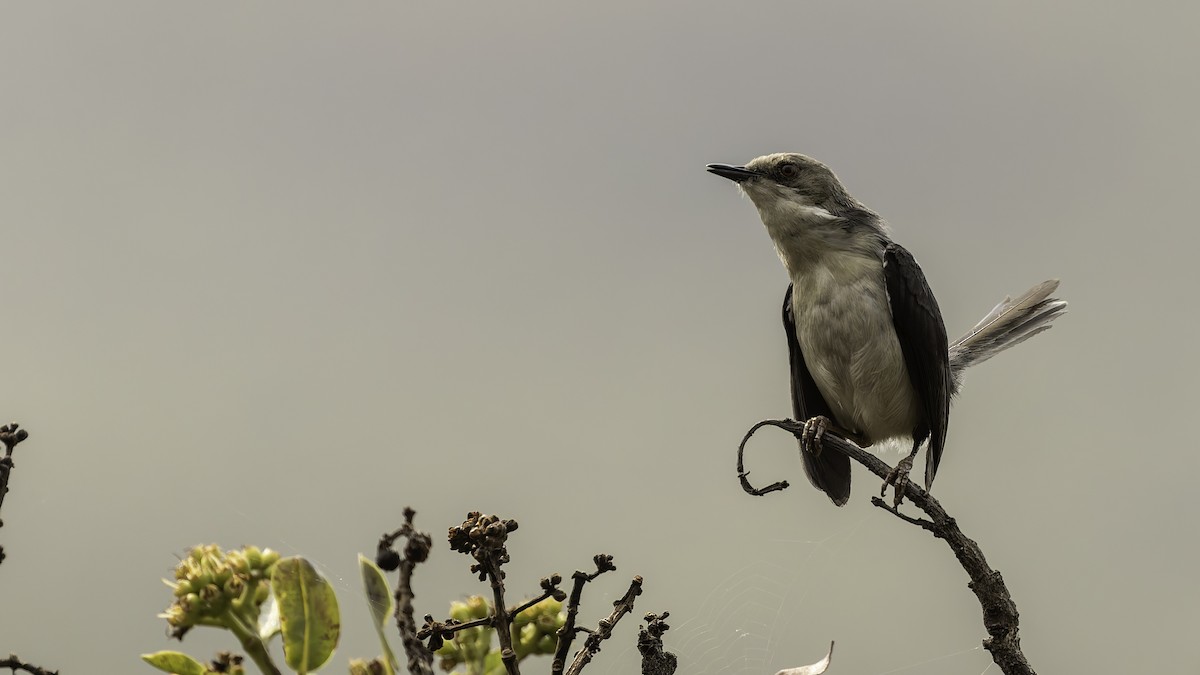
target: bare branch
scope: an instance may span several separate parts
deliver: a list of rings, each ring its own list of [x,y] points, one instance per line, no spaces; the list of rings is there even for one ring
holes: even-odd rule
[[[542,578],[540,582],[542,589],[542,593],[528,600],[514,608],[508,609],[509,617],[510,621],[515,619],[519,614],[548,598],[552,597],[559,601],[566,599],[566,594],[557,587],[562,581],[562,576],[556,573],[548,577]]]
[[[600,650],[602,641],[610,637],[612,630],[625,614],[632,612],[635,599],[641,593],[643,579],[635,575],[625,595],[614,603],[614,609],[609,616],[600,620],[597,630],[590,633],[583,649],[578,652],[570,667],[566,670],[566,675],[578,675],[583,668],[591,661]]]
[[[405,522],[400,528],[381,537],[377,547],[376,563],[386,571],[399,569],[399,579],[395,593],[395,617],[406,655],[408,671],[412,675],[433,675],[433,654],[418,637],[418,633],[413,614],[413,602],[415,595],[412,589],[411,581],[416,565],[427,560],[432,544],[430,534],[416,530],[412,523],[416,511],[406,506],[404,511]],[[393,543],[402,536],[407,539],[403,555],[393,549]]]
[[[28,438],[28,431],[21,429],[16,422],[0,427],[0,441],[5,447],[4,455],[0,459],[0,507],[2,507],[4,498],[7,493],[10,474],[15,465],[12,459],[13,451],[16,445]],[[4,550],[0,545],[0,563],[4,558]],[[0,520],[0,528],[4,521]]]
[[[921,527],[947,543],[970,578],[969,587],[976,595],[982,609],[985,628],[989,636],[982,643],[1005,675],[1035,675],[1021,650],[1019,636],[1019,614],[1000,573],[989,566],[983,553],[976,542],[964,535],[953,518],[947,514],[938,501],[912,481],[906,481],[902,495],[928,516],[929,520],[907,517],[894,508],[882,507],[908,523]],[[833,433],[826,433],[821,441],[823,452],[836,451],[856,461],[881,478],[886,478],[892,468],[867,451]],[[738,474],[744,489],[751,494],[759,495],[781,489],[779,482],[762,489],[753,488],[745,477],[742,461],[743,448],[751,435],[763,426],[776,426],[797,435],[803,431],[803,423],[786,419],[762,421],[752,427],[743,440],[738,453]]]
[[[503,520],[493,515],[485,515],[478,512],[470,512],[462,524],[449,529],[449,542],[453,550],[470,555],[477,562],[471,566],[471,571],[477,574],[481,581],[488,580],[493,593],[492,614],[492,626],[495,630],[500,644],[501,661],[509,675],[520,675],[518,659],[513,643],[511,626],[513,617],[508,612],[504,594],[505,590],[503,565],[510,561],[506,546],[507,535],[518,528],[518,523],[512,519]]]
[[[23,662],[14,654],[10,654],[6,659],[0,659],[0,668],[7,669],[11,669],[14,673],[18,670],[22,670],[30,675],[58,675],[58,671],[52,671],[36,666],[32,664]]]
[[[554,656],[552,662],[552,675],[562,675],[566,666],[566,658],[577,632],[576,621],[584,585],[606,572],[615,570],[612,555],[598,554],[592,558],[597,570],[593,573],[586,573],[582,571],[577,571],[572,575],[573,585],[568,601],[567,610],[567,615],[565,623],[558,631],[558,639]]]
[[[445,621],[435,621],[431,615],[425,615],[425,622],[421,629],[416,633],[416,637],[421,640],[433,638],[438,641],[452,639],[456,633],[472,628],[483,626],[493,627],[496,620],[489,606],[489,615],[466,622],[461,622],[452,618]],[[566,598],[566,594],[557,588],[558,584],[562,582],[561,575],[554,574],[541,580],[543,592],[535,597],[507,610],[508,619],[511,623],[519,614],[550,597],[560,601]],[[436,642],[440,647],[441,642]]]
[[[900,512],[897,506],[888,505],[882,498],[873,496],[871,500],[872,505],[883,509],[904,521],[931,532],[936,536],[937,531],[933,523],[924,519],[911,517]]]

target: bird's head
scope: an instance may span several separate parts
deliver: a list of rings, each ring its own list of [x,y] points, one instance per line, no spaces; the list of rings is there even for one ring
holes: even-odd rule
[[[759,157],[743,166],[733,166],[721,164],[709,164],[708,171],[736,182],[760,210],[778,208],[786,203],[799,208],[815,210],[812,215],[820,216],[819,210],[829,211],[829,215],[838,216],[843,208],[857,205],[836,176],[826,165],[810,157],[796,153],[777,153]]]
[[[872,212],[852,197],[832,171],[824,164],[810,157],[796,153],[777,153],[759,157],[743,166],[712,164],[706,166],[709,172],[734,181],[756,206],[763,222],[783,256],[794,259],[799,248],[806,248],[817,252],[826,246],[845,247],[848,239],[864,245],[872,243],[885,230],[882,221]]]

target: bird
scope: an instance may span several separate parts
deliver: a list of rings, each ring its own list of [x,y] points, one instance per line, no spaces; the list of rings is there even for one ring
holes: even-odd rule
[[[798,436],[806,477],[838,507],[849,501],[851,476],[849,458],[837,452],[821,452],[821,440],[828,431],[866,447],[891,439],[911,439],[911,450],[888,475],[881,489],[882,497],[890,484],[895,490],[894,506],[898,507],[919,447],[927,445],[924,485],[930,490],[945,449],[951,401],[961,388],[965,369],[1050,328],[1053,321],[1066,311],[1067,302],[1052,296],[1060,282],[1055,278],[1036,285],[1014,299],[1008,296],[962,337],[950,344],[939,306],[920,266],[909,251],[893,240],[889,224],[853,196],[828,166],[801,153],[775,153],[759,157],[743,165],[708,164],[707,171],[735,182],[754,205],[790,278],[781,310],[789,356],[793,416],[805,425]]]

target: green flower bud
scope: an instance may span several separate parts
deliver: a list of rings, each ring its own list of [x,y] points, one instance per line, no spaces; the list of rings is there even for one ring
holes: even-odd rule
[[[469,612],[469,616],[473,619],[485,618],[489,613],[489,606],[485,599],[481,596],[476,595],[468,598],[466,602]]]
[[[449,614],[451,619],[461,622],[466,622],[470,620],[470,610],[466,603],[456,601],[451,603],[451,606]]]
[[[530,623],[520,628],[518,638],[518,642],[525,651],[532,651],[535,643],[539,639],[540,635],[536,628],[535,624]]]
[[[178,605],[185,614],[191,614],[197,611],[201,604],[201,600],[198,594],[193,592],[186,595],[178,601]]]
[[[157,615],[161,618],[166,619],[169,625],[177,627],[187,625],[191,625],[183,608],[177,604],[173,604],[163,614]]]
[[[221,589],[216,585],[211,582],[200,589],[199,595],[200,599],[206,603],[212,603],[220,597],[221,593]]]
[[[243,553],[246,561],[251,568],[260,568],[262,564],[262,554],[261,550],[254,546],[248,546],[243,549]]]
[[[536,626],[537,631],[541,634],[549,634],[555,632],[559,626],[556,614],[551,615],[543,614],[536,618],[533,625]]]
[[[230,598],[239,598],[245,589],[245,582],[237,577],[230,577],[224,584],[224,594]]]

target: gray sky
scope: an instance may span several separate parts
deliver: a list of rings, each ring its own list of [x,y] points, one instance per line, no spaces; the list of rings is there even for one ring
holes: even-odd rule
[[[946,545],[868,505],[878,480],[857,468],[851,505],[838,510],[805,483],[792,440],[768,431],[751,450],[756,479],[791,478],[795,488],[760,500],[741,493],[732,468],[735,443],[755,420],[787,415],[786,351],[777,312],[787,280],[752,206],[703,164],[744,161],[771,151],[802,151],[830,164],[858,198],[885,216],[923,265],[952,333],[962,333],[1003,296],[1056,276],[1072,308],[1056,329],[974,370],[955,406],[935,494],[1002,572],[1020,608],[1024,650],[1040,672],[1192,672],[1200,596],[1193,482],[1200,469],[1187,423],[1196,413],[1195,196],[1200,110],[1192,3],[1099,7],[1093,3],[588,3],[146,3],[6,3],[0,10],[0,216],[5,252],[0,279],[6,313],[0,414],[27,425],[0,536],[10,558],[0,568],[0,649],[66,672],[149,672],[136,655],[170,647],[157,614],[170,598],[160,583],[186,545],[255,543],[315,559],[339,587],[346,634],[331,670],[375,651],[354,563],[410,504],[437,539],[472,508],[519,519],[508,582],[514,601],[544,574],[587,566],[594,552],[613,553],[619,569],[585,596],[585,617],[594,622],[636,572],[647,579],[637,612],[670,610],[682,673],[763,673],[816,660],[834,638],[836,673],[989,673],[978,606]],[[418,575],[418,613],[445,614],[448,601],[479,590],[463,557],[442,547]],[[627,620],[591,672],[634,672],[636,620]],[[197,631],[181,647],[205,659],[233,639]]]

